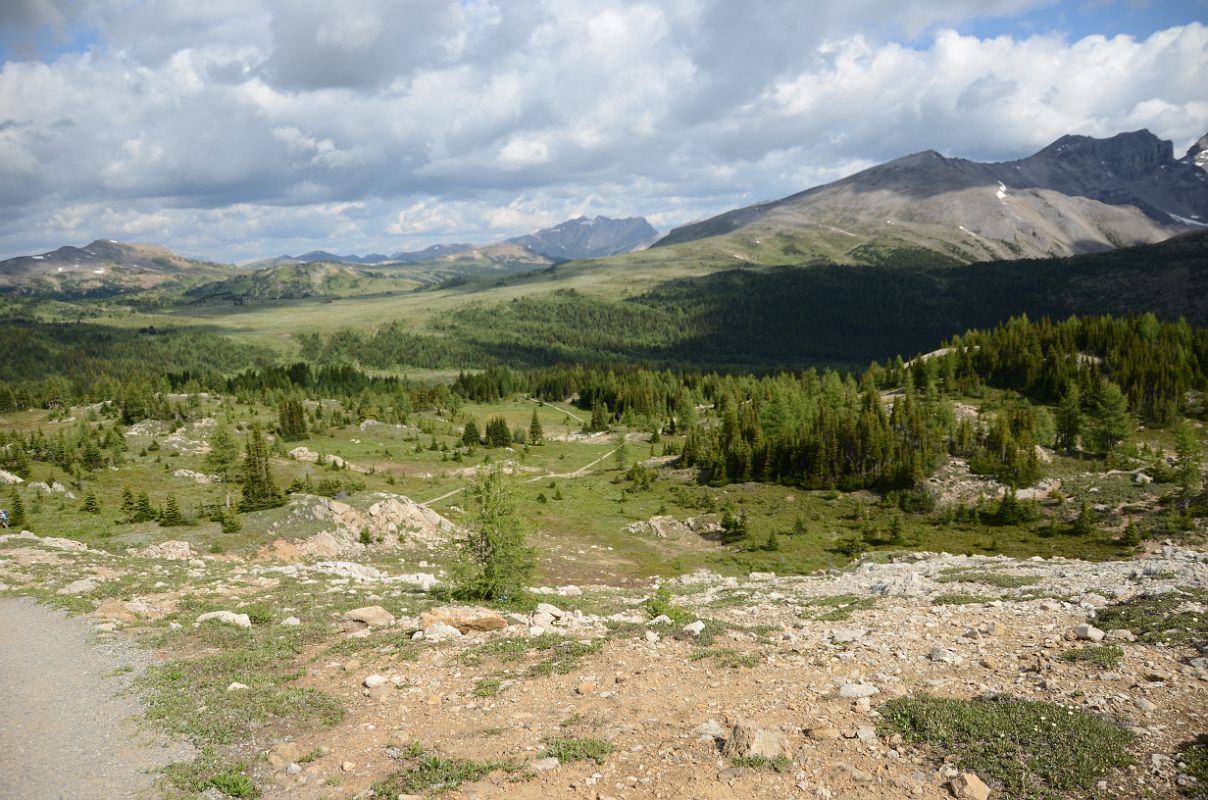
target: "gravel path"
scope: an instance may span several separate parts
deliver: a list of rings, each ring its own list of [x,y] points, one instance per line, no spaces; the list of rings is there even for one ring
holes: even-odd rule
[[[0,599],[0,798],[7,800],[107,800],[154,797],[154,778],[149,771],[169,763],[192,757],[187,745],[166,746],[136,724],[143,707],[133,692],[127,691],[133,676],[148,663],[148,656],[128,646],[111,643],[95,644],[89,624],[25,599]]]

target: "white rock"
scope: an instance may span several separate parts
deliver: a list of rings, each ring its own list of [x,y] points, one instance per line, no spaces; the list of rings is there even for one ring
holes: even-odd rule
[[[245,684],[238,682],[233,682],[228,685],[227,692],[241,690],[245,690],[249,688],[249,686]]]
[[[869,684],[859,683],[847,684],[840,687],[839,692],[840,697],[850,699],[864,698],[879,694],[880,690],[875,686]]]
[[[530,766],[533,770],[538,772],[558,769],[561,765],[559,760],[555,757],[551,756],[533,761]]]
[[[692,634],[692,635],[699,636],[705,627],[705,622],[698,620],[684,626],[683,630]]]
[[[229,611],[224,610],[200,614],[195,621],[202,623],[212,620],[245,628],[250,628],[251,624],[250,617],[246,614],[239,614]]]
[[[1082,624],[1075,626],[1071,631],[1076,639],[1097,642],[1102,641],[1105,637],[1105,632],[1090,624]]]
[[[422,631],[425,639],[435,641],[459,638],[463,635],[457,628],[443,623],[436,623],[429,626]]]
[[[387,678],[379,674],[372,674],[367,676],[363,680],[363,685],[367,688],[376,688],[384,685],[389,682]]]
[[[291,616],[286,618],[279,623],[282,626],[297,626],[301,624],[299,619],[295,616]]]

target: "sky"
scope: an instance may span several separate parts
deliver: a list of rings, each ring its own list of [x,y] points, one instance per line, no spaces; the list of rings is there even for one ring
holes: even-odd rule
[[[1145,127],[1183,151],[1208,130],[1208,0],[629,0],[0,0],[0,259],[103,238],[163,244],[185,255],[235,262],[320,249],[341,253],[394,253],[442,242],[492,242],[581,215],[644,216],[661,231],[732,208],[787,195],[924,148],[981,161],[1024,157],[1067,133],[1102,136]]]

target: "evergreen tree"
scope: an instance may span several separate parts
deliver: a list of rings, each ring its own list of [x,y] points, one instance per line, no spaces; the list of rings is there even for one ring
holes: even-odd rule
[[[101,504],[93,491],[89,491],[85,497],[81,507],[81,512],[92,514],[99,514],[101,511]]]
[[[181,512],[177,501],[174,495],[169,495],[164,509],[160,516],[159,523],[165,527],[173,527],[185,525],[185,521]]]
[[[748,532],[746,519],[744,514],[737,514],[728,508],[724,513],[720,523],[722,530],[720,540],[723,544],[730,545],[746,540]]]
[[[1200,492],[1204,484],[1203,450],[1195,430],[1187,421],[1182,421],[1175,427],[1175,449],[1178,461],[1176,467],[1176,479],[1184,499]]]
[[[1078,535],[1087,536],[1096,532],[1097,526],[1097,519],[1088,502],[1083,500],[1079,513],[1073,524],[1073,532]]]
[[[479,445],[481,441],[481,436],[475,420],[471,419],[465,424],[461,438],[462,444],[469,447],[473,447]]]
[[[1095,399],[1088,436],[1091,445],[1096,453],[1105,457],[1110,455],[1116,448],[1129,440],[1133,432],[1134,424],[1128,410],[1128,401],[1116,384],[1109,381],[1104,381]]]
[[[618,438],[616,447],[613,454],[615,466],[619,471],[624,472],[627,468],[630,457],[630,453],[625,434],[621,433]]]
[[[239,447],[227,424],[219,421],[209,443],[210,449],[204,457],[203,462],[205,468],[208,472],[218,475],[223,482],[227,482],[234,476],[239,456]]]
[[[528,430],[528,438],[530,443],[534,445],[538,445],[542,443],[544,436],[543,428],[538,417],[537,409],[534,408],[532,414]]]
[[[14,487],[11,491],[10,499],[9,520],[9,527],[19,531],[28,526],[24,504],[18,490]]]
[[[124,519],[130,519],[135,513],[137,501],[133,493],[128,487],[124,487],[122,492],[121,511]]]
[[[139,523],[152,521],[156,519],[157,515],[151,504],[150,499],[147,493],[144,492],[139,494],[133,513],[129,520],[131,523]]]
[[[285,398],[278,405],[278,425],[281,438],[285,441],[297,441],[307,438],[308,434],[303,405],[297,398]]]
[[[607,404],[598,400],[592,403],[591,412],[591,416],[588,428],[589,431],[603,431],[608,429],[609,410]]]
[[[245,458],[243,466],[241,500],[238,507],[239,511],[246,512],[276,507],[285,504],[285,498],[274,483],[270,468],[267,444],[258,423],[254,423],[247,440]]]
[[[237,532],[242,529],[242,521],[236,509],[232,507],[225,507],[222,512],[219,519],[221,529],[223,533],[232,533]]]
[[[1056,446],[1062,450],[1071,451],[1077,448],[1082,429],[1082,418],[1081,393],[1076,383],[1071,383],[1065,394],[1061,398],[1057,413],[1056,426]]]
[[[515,598],[522,594],[536,567],[535,551],[528,544],[525,530],[516,508],[516,494],[512,478],[497,464],[480,477],[469,492],[473,506],[473,524],[463,547],[465,558],[454,573],[455,593],[459,596],[476,600],[505,600]]]
[[[512,440],[512,434],[507,422],[503,417],[496,416],[490,419],[486,425],[485,434],[486,442],[489,447],[495,448],[508,446]]]

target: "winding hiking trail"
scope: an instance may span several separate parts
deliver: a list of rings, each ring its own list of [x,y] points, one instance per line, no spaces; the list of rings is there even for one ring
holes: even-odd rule
[[[137,724],[144,708],[129,686],[149,658],[126,644],[94,642],[90,624],[25,599],[0,598],[0,799],[9,800],[110,800],[155,797],[152,770],[193,755],[187,745],[166,745]]]

